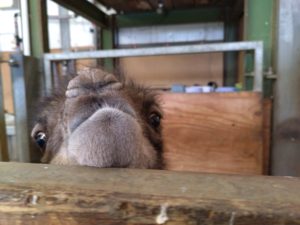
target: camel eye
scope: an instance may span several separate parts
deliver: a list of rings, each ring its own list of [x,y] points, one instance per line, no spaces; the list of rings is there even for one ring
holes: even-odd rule
[[[44,149],[46,145],[47,139],[47,137],[45,133],[43,132],[38,132],[35,136],[35,141],[38,146],[42,149]]]
[[[150,124],[155,128],[159,127],[160,125],[161,120],[161,116],[160,115],[156,113],[153,113],[151,114],[149,120],[150,118]]]

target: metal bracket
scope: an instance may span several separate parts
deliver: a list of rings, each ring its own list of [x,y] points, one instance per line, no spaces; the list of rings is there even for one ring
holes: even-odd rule
[[[272,79],[276,80],[277,78],[277,74],[273,73],[273,71],[271,67],[267,70],[269,71],[263,72],[263,78],[268,79]],[[245,73],[245,76],[248,77],[254,77],[254,71],[253,71],[249,73]]]
[[[8,59],[10,60],[0,60],[0,64],[8,63],[10,66],[15,67],[19,66],[18,62],[14,59],[12,58]]]

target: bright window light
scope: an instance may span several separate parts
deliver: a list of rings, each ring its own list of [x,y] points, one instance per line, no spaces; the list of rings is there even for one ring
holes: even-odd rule
[[[12,0],[1,0],[0,3],[0,8],[9,8],[13,6],[14,5],[14,1]]]

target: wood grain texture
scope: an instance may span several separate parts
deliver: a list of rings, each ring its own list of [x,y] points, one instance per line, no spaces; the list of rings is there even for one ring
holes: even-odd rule
[[[163,127],[165,146],[165,154],[167,169],[171,170],[212,172],[221,173],[248,174],[263,174],[263,128],[262,101],[259,93],[247,92],[241,92],[239,93],[219,93],[197,94],[185,94],[165,93],[161,96],[165,115]]]
[[[113,224],[150,224],[157,224],[157,216],[164,214],[162,208],[167,218],[164,224],[171,225],[192,224],[219,225],[247,225],[260,224],[267,225],[300,224],[300,180],[296,178],[287,178],[256,176],[242,176],[220,175],[152,170],[112,169],[106,169],[35,164],[11,163],[0,163],[0,224],[8,225],[13,224],[23,225],[40,224],[46,225]]]
[[[4,104],[4,108],[6,112],[11,113],[15,112],[14,111],[13,99],[12,88],[11,74],[10,67],[8,63],[2,63],[0,66],[2,76],[2,80],[3,90],[0,91],[3,91]],[[1,59],[6,61],[9,60],[11,52],[2,52],[1,55]]]
[[[207,53],[205,54],[195,54],[179,55],[136,57],[127,57],[119,59],[121,70],[129,77],[139,83],[154,87],[170,87],[174,84],[192,85],[196,84],[205,85],[210,81],[214,81],[218,83],[219,86],[223,85],[223,53]]]

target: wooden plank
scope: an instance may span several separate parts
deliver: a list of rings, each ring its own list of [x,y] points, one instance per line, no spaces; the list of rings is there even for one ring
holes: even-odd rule
[[[8,63],[2,63],[0,65],[2,76],[3,88],[4,106],[5,111],[9,113],[13,113],[14,111],[13,104],[12,89],[12,85],[11,76],[10,67]],[[1,59],[5,61],[8,61],[10,57],[11,52],[2,52],[1,55]]]
[[[103,169],[83,167],[68,167],[38,164],[6,163],[0,163],[0,224],[8,225],[13,224],[25,225],[38,224],[72,225],[87,224],[163,224],[174,225],[189,224],[248,225],[261,224],[265,225],[300,224],[300,178],[289,178],[254,176],[234,176],[151,170],[115,169]]]
[[[165,146],[165,154],[167,169],[172,170],[176,170],[242,174],[263,174],[263,132],[262,121],[263,121],[261,96],[259,93],[247,92],[241,92],[239,93],[220,93],[198,94],[184,94],[166,93],[162,95],[163,108],[165,113],[165,117],[163,127]]]

